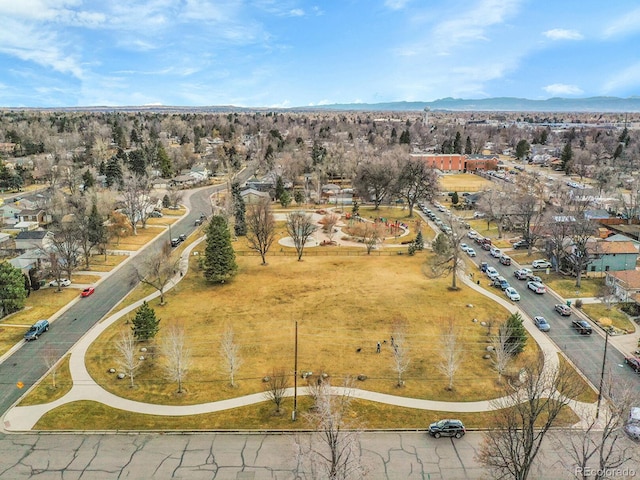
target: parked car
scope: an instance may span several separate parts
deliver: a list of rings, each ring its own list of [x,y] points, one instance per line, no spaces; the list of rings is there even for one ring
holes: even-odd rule
[[[480,263],[480,268],[481,272],[487,273],[486,272],[488,267],[488,263],[483,261],[483,262]]]
[[[502,252],[501,251],[501,250],[494,246],[493,245],[490,249],[490,255],[496,258],[499,258]]]
[[[534,260],[532,263],[532,268],[535,269],[544,269],[552,267],[551,263],[546,260],[538,259],[540,260]]]
[[[572,321],[572,325],[580,334],[587,335],[591,335],[592,333],[592,327],[587,321],[578,319]]]
[[[181,242],[181,240],[177,237],[173,238],[172,238],[170,242],[172,247],[177,247]]]
[[[45,332],[49,330],[49,322],[46,320],[39,320],[25,333],[24,337],[25,341],[30,341],[37,340],[40,335]]]
[[[469,247],[466,243],[461,243],[460,245],[460,249],[465,252],[467,252],[467,251]]]
[[[624,430],[632,439],[637,441],[640,440],[640,407],[631,407],[629,417],[625,425]]]
[[[525,239],[518,241],[513,244],[513,248],[516,249],[528,249],[530,244],[529,244],[528,240],[523,240]]]
[[[93,294],[95,290],[96,289],[92,286],[89,286],[82,291],[81,294],[82,297],[87,297]]]
[[[475,257],[476,255],[476,253],[474,249],[470,247],[468,247],[466,251],[467,255],[471,257]]]
[[[70,285],[71,285],[72,282],[68,279],[64,278],[60,280],[60,286],[62,287],[66,287]],[[49,283],[50,288],[51,287],[58,287],[58,281],[56,280],[54,280]]]
[[[555,311],[559,313],[563,316],[570,316],[571,314],[571,310],[569,306],[562,304],[556,304],[554,307]]]
[[[187,234],[180,234],[179,237],[178,237],[181,242],[186,241],[187,236],[185,235]]]
[[[151,212],[149,216],[151,217],[149,218],[162,218],[163,216],[162,212],[156,211],[155,210]]]
[[[625,364],[629,365],[636,373],[640,373],[640,358],[632,356],[625,358]]]
[[[478,234],[474,230],[470,230],[467,234],[468,238],[473,239],[477,238]]]
[[[509,287],[504,290],[506,295],[510,300],[514,301],[518,301],[520,300],[520,296],[516,289],[512,287]]]
[[[506,265],[511,265],[511,258],[503,253],[500,257],[499,260],[501,264]]]
[[[543,283],[541,277],[537,276],[532,273],[528,275],[527,276],[526,280],[540,283]]]
[[[519,280],[524,280],[532,273],[531,269],[523,268],[514,272],[514,276]]]
[[[437,422],[430,424],[428,431],[430,435],[436,438],[440,438],[442,436],[447,436],[451,437],[460,438],[466,434],[466,430],[463,424],[460,420],[454,419],[444,419]]]
[[[503,290],[510,287],[510,285],[507,280],[503,277],[502,276],[498,276],[493,282],[493,286],[499,287]]]
[[[550,330],[550,326],[544,317],[540,316],[535,316],[533,320],[535,324],[540,331],[547,332]]]
[[[486,273],[488,277],[492,280],[493,280],[499,276],[499,274],[497,270],[494,267],[488,266],[486,270]]]
[[[546,293],[546,288],[542,283],[534,281],[529,281],[527,284],[528,288],[538,294],[542,294]]]

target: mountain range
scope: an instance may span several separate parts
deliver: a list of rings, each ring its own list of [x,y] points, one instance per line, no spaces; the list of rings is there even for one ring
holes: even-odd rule
[[[421,111],[426,108],[436,111],[501,111],[524,112],[640,112],[640,96],[634,96],[626,98],[599,96],[586,98],[553,98],[542,100],[535,100],[511,97],[500,97],[480,99],[462,99],[449,97],[429,102],[407,102],[403,101],[371,104],[362,103],[325,105],[314,107],[315,110],[383,111]],[[309,108],[301,107],[294,110],[308,110]]]

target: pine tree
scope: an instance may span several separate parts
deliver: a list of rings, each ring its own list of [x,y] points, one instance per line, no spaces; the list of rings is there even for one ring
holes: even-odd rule
[[[453,205],[457,205],[459,202],[459,197],[457,192],[453,192],[451,199],[452,206]]]
[[[237,265],[235,259],[235,253],[231,244],[231,238],[227,222],[223,216],[213,216],[207,228],[205,256],[204,267],[205,277],[208,281],[216,283],[223,283],[234,276],[237,271]]]
[[[473,153],[472,144],[470,137],[471,136],[467,136],[466,140],[465,149],[465,154],[470,155]]]
[[[114,155],[108,162],[105,168],[106,182],[108,187],[110,187],[117,183],[118,184],[122,184],[123,179],[123,175],[122,168],[120,164],[119,159]]]
[[[571,166],[571,161],[573,157],[572,147],[570,142],[567,142],[563,150],[561,156],[561,160],[562,168],[567,175]]]
[[[172,164],[166,151],[161,143],[158,143],[157,150],[157,163],[161,172],[162,178],[171,178],[173,174]]]
[[[155,337],[159,330],[159,323],[160,321],[156,316],[154,309],[150,307],[145,300],[137,310],[133,321],[132,330],[135,337],[138,341],[145,341]]]
[[[415,239],[414,242],[416,250],[421,251],[424,249],[424,239],[421,230],[419,230]]]
[[[462,154],[462,143],[461,136],[460,132],[456,132],[456,134],[453,145],[453,149],[454,153],[458,154]]]
[[[107,229],[104,224],[104,220],[98,211],[96,202],[93,203],[87,220],[88,224],[88,233],[89,243],[93,246],[103,245],[107,243]]]
[[[12,266],[9,262],[4,261],[0,263],[0,317],[7,315],[23,308],[26,297],[25,282],[21,270]]]
[[[240,187],[237,182],[232,185],[232,193],[234,205],[234,215],[235,219],[234,226],[234,231],[236,236],[246,236],[247,232],[246,217],[246,206],[243,198],[240,192]]]
[[[523,319],[519,313],[514,313],[508,317],[506,322],[509,333],[509,337],[507,343],[515,346],[512,350],[516,355],[522,352],[526,344],[527,338],[526,330],[523,324]]]
[[[280,201],[281,197],[285,190],[284,186],[284,182],[281,176],[278,176],[276,180],[275,192],[275,196],[276,200]]]

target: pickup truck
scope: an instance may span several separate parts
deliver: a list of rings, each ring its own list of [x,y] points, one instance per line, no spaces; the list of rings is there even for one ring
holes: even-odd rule
[[[590,324],[586,321],[577,319],[579,320],[574,320],[572,321],[572,325],[580,334],[587,335],[591,335],[592,333],[592,328]]]

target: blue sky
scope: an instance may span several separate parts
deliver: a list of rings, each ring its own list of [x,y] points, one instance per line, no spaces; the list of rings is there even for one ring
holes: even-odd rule
[[[0,106],[63,107],[103,105],[233,105],[251,107],[286,107],[355,102],[429,101],[445,97],[472,98],[511,96],[535,99],[607,95],[625,97],[640,94],[640,2],[629,0],[315,0],[0,0]]]

